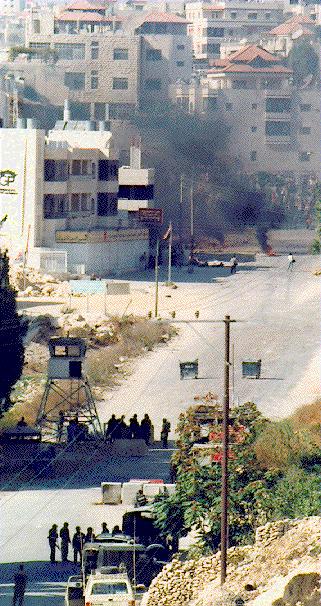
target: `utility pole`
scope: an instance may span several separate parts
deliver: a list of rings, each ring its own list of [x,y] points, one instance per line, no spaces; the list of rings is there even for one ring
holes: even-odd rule
[[[181,174],[180,179],[180,192],[179,213],[179,241],[181,248],[182,246],[182,241],[183,237],[182,233],[183,229],[183,190],[184,178],[183,174]]]
[[[159,233],[157,233],[156,251],[155,262],[155,311],[154,313],[156,319],[158,315],[158,304],[159,278],[158,274],[159,258]]]
[[[230,396],[229,392],[230,382],[230,325],[232,321],[229,315],[226,315],[224,320],[225,328],[225,349],[224,372],[224,391],[223,414],[223,428],[222,477],[221,500],[221,586],[225,583],[226,578],[227,556],[228,532],[228,464],[229,442],[229,404]]]
[[[172,241],[173,237],[172,230],[173,232],[172,226],[172,222],[170,222],[169,230],[170,230],[169,236],[169,240],[168,259],[168,284],[172,283],[171,282],[172,261]]]
[[[190,188],[190,261],[188,270],[190,274],[191,273],[193,272],[193,264],[194,242],[194,175],[193,173]]]

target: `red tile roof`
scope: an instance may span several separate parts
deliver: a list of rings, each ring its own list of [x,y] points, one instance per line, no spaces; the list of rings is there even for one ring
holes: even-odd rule
[[[153,12],[146,15],[143,19],[141,23],[141,24],[146,23],[171,23],[186,24],[189,22],[183,18],[172,13]]]
[[[75,12],[71,11],[65,11],[56,17],[56,21],[69,21],[74,22],[78,21],[95,22],[105,23],[112,22],[114,19],[116,23],[117,22],[122,21],[123,18],[120,16],[114,17],[102,15],[101,14],[87,11],[86,12],[76,11]]]
[[[315,23],[310,17],[301,15],[297,15],[272,29],[269,33],[271,35],[287,35],[292,33],[298,30],[298,26],[303,25],[315,25]]]
[[[234,62],[237,61],[248,63],[254,60],[259,57],[265,61],[272,63],[279,62],[279,59],[275,56],[261,47],[254,45],[249,45],[235,52],[230,55],[229,59]]]
[[[276,65],[269,67],[253,67],[247,64],[235,64],[231,63],[220,70],[216,68],[209,70],[207,74],[224,73],[269,73],[291,74],[292,70],[281,65]]]

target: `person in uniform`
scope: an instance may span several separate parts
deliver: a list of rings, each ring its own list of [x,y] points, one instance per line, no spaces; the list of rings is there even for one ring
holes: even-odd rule
[[[48,539],[50,548],[50,561],[52,562],[56,562],[55,558],[57,545],[58,534],[57,529],[58,528],[56,524],[53,524],[49,531],[48,535]]]
[[[84,540],[85,543],[90,542],[94,542],[95,538],[95,536],[93,532],[93,528],[92,527],[88,527],[87,530]]]
[[[20,564],[18,572],[14,576],[14,591],[12,605],[14,606],[18,605],[19,606],[23,606],[24,601],[24,597],[27,583],[27,576],[24,570],[23,564]]]
[[[171,425],[169,421],[165,418],[163,418],[161,432],[161,437],[163,449],[168,447],[168,436],[170,431]]]
[[[108,523],[104,522],[102,524],[102,534],[105,534],[103,533],[109,534],[109,530],[107,526],[107,524]]]
[[[72,545],[74,553],[74,563],[77,564],[78,560],[78,555],[79,553],[80,565],[82,562],[82,551],[84,543],[85,535],[81,531],[80,527],[78,525],[76,528],[76,532],[74,533],[72,541]]]
[[[139,424],[136,412],[130,420],[129,426],[130,434],[130,438],[135,439],[138,437],[139,433]]]
[[[68,524],[66,521],[63,525],[62,529],[60,530],[61,546],[61,561],[63,562],[67,562],[68,560],[68,555],[69,545],[71,541],[70,539],[70,535],[69,531]]]

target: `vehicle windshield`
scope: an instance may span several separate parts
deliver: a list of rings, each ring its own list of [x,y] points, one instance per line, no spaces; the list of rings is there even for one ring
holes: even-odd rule
[[[102,595],[128,594],[128,589],[126,582],[115,582],[109,583],[103,582],[99,582],[93,584],[91,592],[92,595]]]

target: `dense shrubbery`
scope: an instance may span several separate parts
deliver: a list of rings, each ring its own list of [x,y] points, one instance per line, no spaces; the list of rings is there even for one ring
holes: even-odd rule
[[[315,437],[318,424],[312,410],[305,416],[303,408],[291,419],[275,423],[270,422],[261,415],[253,403],[248,403],[234,409],[236,423],[240,423],[245,429],[243,441],[232,447],[234,458],[229,461],[229,545],[240,545],[249,543],[254,537],[255,529],[268,521],[289,517],[299,517],[318,514],[320,507],[317,472],[321,469]],[[196,418],[195,406],[189,408],[185,414],[181,415],[178,426],[178,451],[175,455],[173,463],[177,472],[177,490],[175,495],[161,500],[157,503],[158,525],[165,535],[170,532],[183,537],[192,527],[198,531],[200,538],[199,543],[201,550],[205,553],[218,547],[220,542],[221,478],[221,466],[217,463],[206,464],[196,457],[192,448],[199,435],[199,426]],[[304,425],[301,421],[304,415],[307,419]],[[313,423],[307,422],[312,417]]]

